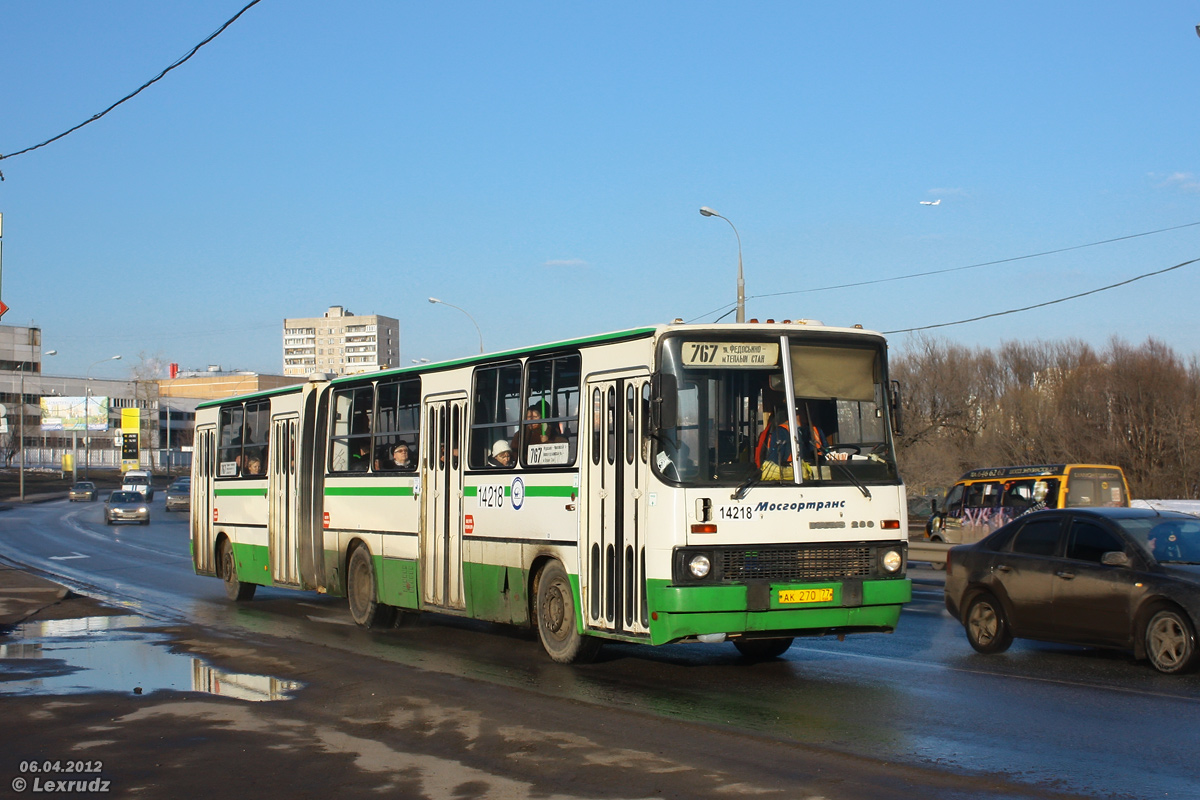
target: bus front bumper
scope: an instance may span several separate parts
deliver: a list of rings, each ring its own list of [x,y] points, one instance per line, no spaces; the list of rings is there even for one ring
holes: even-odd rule
[[[831,634],[866,632],[890,632],[897,624],[902,604],[910,601],[912,596],[911,580],[899,579],[852,581],[835,583],[710,586],[681,586],[665,582],[652,582],[648,589],[651,639],[654,644],[662,644],[703,635],[724,634],[728,636],[815,636]],[[804,590],[832,589],[832,599],[826,601],[789,602],[801,597],[807,599],[810,594]]]

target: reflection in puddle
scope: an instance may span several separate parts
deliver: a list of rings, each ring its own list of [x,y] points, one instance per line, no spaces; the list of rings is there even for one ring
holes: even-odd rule
[[[59,695],[111,691],[126,693],[149,693],[157,690],[196,691],[248,701],[288,700],[303,684],[270,676],[233,673],[215,669],[194,656],[172,653],[163,645],[166,635],[143,629],[146,621],[139,616],[129,615],[22,623],[0,645],[0,695]]]

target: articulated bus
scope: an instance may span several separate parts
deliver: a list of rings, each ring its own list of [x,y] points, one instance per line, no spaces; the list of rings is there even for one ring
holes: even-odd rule
[[[411,368],[329,379],[318,373],[303,385],[203,403],[197,411],[190,538],[195,572],[222,578],[231,600],[250,600],[258,584],[346,596],[354,622],[367,628],[393,625],[397,614],[428,611],[534,627],[551,659],[564,663],[588,661],[604,640],[657,644],[686,641],[731,642],[749,660],[781,656],[796,637],[892,631],[912,589],[906,574],[907,511],[892,438],[899,396],[887,379],[886,340],[876,332],[811,323],[653,326]],[[824,446],[808,454],[795,433],[780,464],[760,463],[762,438],[801,411],[823,434]]]

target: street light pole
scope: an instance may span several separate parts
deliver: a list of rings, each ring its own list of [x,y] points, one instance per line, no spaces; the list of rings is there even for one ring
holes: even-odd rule
[[[19,500],[23,502],[25,497],[25,454],[24,450],[25,444],[24,428],[25,410],[25,384],[26,362],[22,362],[19,397],[18,401],[19,413],[19,444],[20,450],[19,473]],[[57,354],[57,350],[44,351],[43,356],[53,356]]]
[[[738,247],[737,301],[736,322],[741,323],[745,322],[745,297],[742,258],[742,248],[738,231],[731,221],[709,207],[701,207],[699,210],[702,215],[708,217],[717,217],[725,220],[733,230],[737,239]]]
[[[479,338],[480,355],[484,353],[483,337],[480,329],[473,316],[468,313],[465,309],[433,297],[427,299],[432,304],[442,304],[456,309],[465,314],[472,322],[476,327]]]
[[[90,409],[90,373],[91,369],[97,365],[108,361],[119,360],[123,357],[120,355],[116,355],[105,359],[100,359],[89,366],[85,374],[85,403],[84,410],[85,434],[85,478],[90,478],[90,444],[91,432],[89,423]]]

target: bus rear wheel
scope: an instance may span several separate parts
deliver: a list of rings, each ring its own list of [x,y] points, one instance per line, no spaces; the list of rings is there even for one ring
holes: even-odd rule
[[[228,539],[222,539],[218,554],[218,562],[219,574],[223,581],[226,594],[229,599],[238,602],[251,600],[255,593],[257,584],[238,581],[236,565],[231,544]]]
[[[356,624],[367,629],[373,629],[391,627],[395,611],[390,607],[377,601],[376,582],[373,561],[369,551],[364,545],[353,550],[347,570],[348,587],[347,591],[351,615]]]
[[[748,660],[757,661],[763,661],[777,658],[781,656],[792,646],[794,639],[789,637],[786,638],[758,639],[736,639],[733,643],[741,655]]]
[[[567,664],[574,663],[588,663],[594,659],[602,643],[600,639],[579,633],[574,602],[574,593],[565,569],[558,561],[551,561],[541,570],[536,591],[536,621],[540,640],[546,652],[555,662]]]

